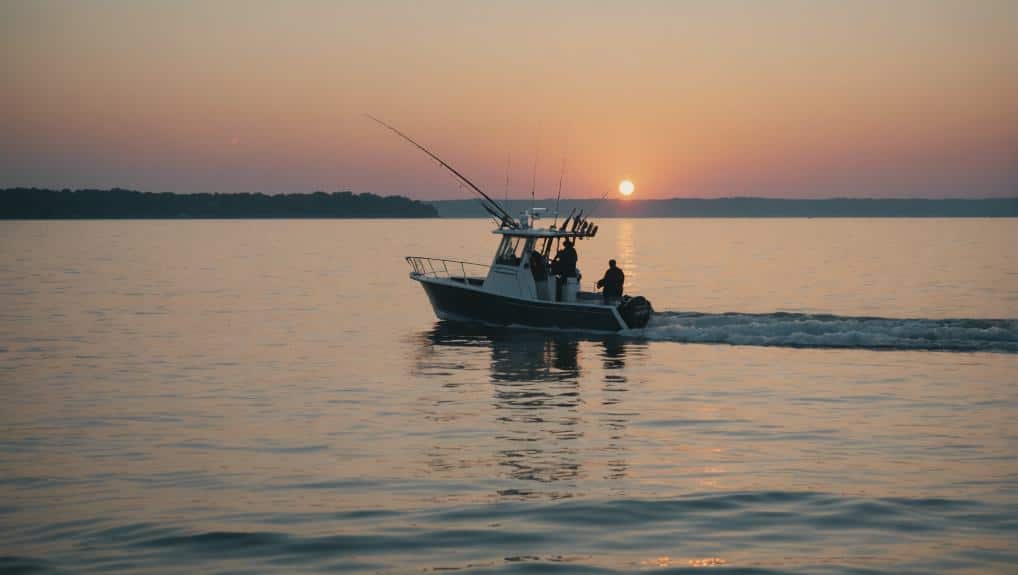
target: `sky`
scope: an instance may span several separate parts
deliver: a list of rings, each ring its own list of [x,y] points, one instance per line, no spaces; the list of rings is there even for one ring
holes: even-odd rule
[[[1018,0],[776,1],[370,1],[0,1],[0,187],[98,188],[121,187],[155,192],[282,193],[346,190],[432,199],[472,197],[433,162],[365,117],[368,112],[398,126],[495,196],[526,197],[553,197],[563,176],[563,197],[615,197],[621,179],[635,182],[635,198],[752,196],[798,198],[851,197],[1018,197]]]

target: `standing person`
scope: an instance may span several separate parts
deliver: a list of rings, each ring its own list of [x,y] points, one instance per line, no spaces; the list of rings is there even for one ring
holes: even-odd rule
[[[530,267],[535,281],[543,281],[547,279],[548,275],[547,265],[544,257],[540,252],[533,250],[530,256]]]
[[[612,259],[609,262],[609,267],[606,271],[603,278],[597,282],[597,288],[603,288],[603,300],[605,304],[612,303],[621,297],[623,293],[624,275],[622,269],[617,267],[616,260]]]
[[[566,278],[577,276],[576,264],[577,265],[578,256],[574,246],[574,242],[567,237],[564,242],[564,246],[556,255],[552,263],[552,271],[557,275],[556,288],[556,300],[561,300],[562,286],[564,285]]]
[[[578,255],[574,247],[574,243],[571,239],[567,238],[564,243],[563,249],[559,251],[556,257],[559,261],[561,273],[562,277],[576,277],[576,268],[578,259]]]

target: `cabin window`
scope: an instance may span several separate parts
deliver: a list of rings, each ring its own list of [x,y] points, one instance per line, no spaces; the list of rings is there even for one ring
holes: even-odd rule
[[[495,260],[495,264],[514,266],[519,265],[521,258],[521,248],[523,244],[521,237],[515,237],[505,236],[501,244]]]

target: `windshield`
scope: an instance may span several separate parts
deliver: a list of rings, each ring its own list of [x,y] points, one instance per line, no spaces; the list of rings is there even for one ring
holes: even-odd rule
[[[495,264],[515,266],[520,263],[521,255],[521,250],[523,243],[523,238],[518,237],[504,236],[495,260]]]

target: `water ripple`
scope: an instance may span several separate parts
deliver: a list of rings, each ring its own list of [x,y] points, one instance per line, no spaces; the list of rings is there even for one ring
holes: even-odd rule
[[[965,352],[980,351],[1018,353],[1018,319],[898,319],[874,317],[852,317],[818,314],[782,313],[760,314],[731,313],[715,314],[667,311],[655,313],[645,330],[631,330],[625,333],[643,339],[692,343],[719,343],[737,345],[905,350],[931,350]]]
[[[131,523],[116,525],[100,519],[55,523],[22,535],[21,542],[27,546],[60,538],[67,547],[96,549],[95,568],[107,571],[114,556],[127,571],[145,571],[171,564],[200,564],[213,570],[240,561],[268,565],[289,565],[316,572],[339,570],[389,572],[412,570],[454,570],[469,573],[589,572],[622,573],[638,569],[664,573],[692,573],[723,565],[726,573],[860,573],[921,572],[921,559],[897,558],[889,565],[875,565],[864,554],[835,558],[820,566],[794,558],[797,553],[834,544],[847,548],[857,546],[877,555],[890,551],[906,537],[916,549],[943,544],[943,534],[980,541],[981,546],[959,546],[948,556],[960,568],[1003,566],[1018,561],[1018,552],[998,542],[1015,532],[1017,509],[997,507],[977,501],[936,498],[865,498],[814,492],[760,491],[697,495],[666,499],[571,500],[546,502],[507,502],[403,511],[364,509],[346,512],[235,514],[218,520],[251,526],[243,529],[191,530],[186,524]],[[9,572],[49,572],[61,567],[59,552],[45,559],[21,555],[4,559],[0,566]],[[755,559],[750,550],[763,544],[787,558],[778,563]],[[270,528],[285,524],[286,532]]]

